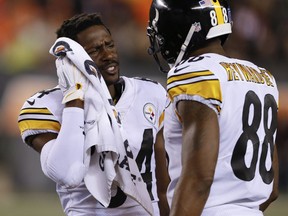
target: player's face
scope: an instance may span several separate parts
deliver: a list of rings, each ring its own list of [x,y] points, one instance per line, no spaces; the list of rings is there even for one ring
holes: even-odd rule
[[[108,86],[113,84],[118,81],[119,77],[119,64],[117,52],[114,42],[111,36],[107,30],[102,26],[98,25],[94,25],[84,30],[77,35],[77,39],[79,43],[83,46],[86,51],[98,67],[107,85]]]

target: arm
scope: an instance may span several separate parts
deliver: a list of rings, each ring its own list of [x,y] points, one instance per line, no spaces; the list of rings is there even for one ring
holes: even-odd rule
[[[163,131],[163,127],[157,134],[156,140],[154,148],[155,153],[156,169],[157,188],[158,198],[159,196],[159,201],[158,206],[159,204],[160,214],[161,216],[165,216],[169,215],[169,206],[167,200],[166,193],[168,185],[170,181],[170,178],[168,174],[167,166],[166,153],[164,145]]]
[[[40,160],[43,173],[55,182],[68,187],[77,187],[83,180],[86,170],[84,162],[84,142],[85,138],[84,133],[84,96],[89,84],[88,81],[73,63],[67,57],[58,57],[55,62],[57,70],[58,82],[60,88],[63,94],[63,98],[62,102],[65,106],[62,115],[62,121],[60,130],[58,135],[49,132],[29,137],[27,141],[34,149],[40,153]]]
[[[271,193],[269,198],[265,202],[261,204],[259,209],[264,212],[268,207],[271,203],[277,199],[279,194],[278,187],[279,172],[278,163],[278,156],[277,152],[276,143],[274,146],[273,163],[274,179],[273,185],[273,189]]]
[[[182,134],[183,138],[182,149],[182,171],[178,182],[175,191],[172,203],[171,216],[185,215],[194,216],[199,216],[202,212],[209,195],[211,185],[212,185],[217,160],[219,145],[219,127],[217,114],[212,109],[205,105],[194,101],[181,101],[176,105],[182,121]]]
[[[52,140],[57,138],[57,134],[55,133],[44,133],[42,134],[34,135],[30,136],[27,138],[27,142],[33,149],[39,153],[41,153],[41,151],[44,145],[48,142]],[[66,102],[66,107],[76,107],[84,109],[84,102],[81,100],[74,100],[67,103]]]
[[[66,103],[66,107],[63,111],[62,122],[61,128],[58,135],[51,133],[40,134],[29,138],[28,140],[33,148],[40,153],[41,166],[44,174],[55,182],[70,187],[75,187],[79,185],[83,179],[86,171],[84,163],[84,155],[83,151],[84,145],[84,136],[83,132],[84,126],[84,112],[83,108],[84,104],[82,100],[74,100]]]

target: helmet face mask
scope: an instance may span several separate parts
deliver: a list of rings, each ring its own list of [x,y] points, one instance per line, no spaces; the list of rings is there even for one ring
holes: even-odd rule
[[[157,63],[159,64],[159,53],[165,60],[167,64],[174,65],[181,61],[186,54],[202,46],[210,39],[219,37],[223,45],[228,35],[232,32],[232,25],[231,12],[227,0],[158,0],[153,0],[150,11],[149,25],[147,29],[147,34],[150,39],[150,43],[149,54],[153,55]],[[163,66],[159,65],[161,70]]]
[[[147,34],[149,38],[150,42],[150,46],[151,45],[148,50],[148,54],[153,56],[155,60],[159,66],[160,71],[167,73],[169,69],[165,63],[163,65],[163,61],[166,61],[169,65],[169,57],[167,57],[164,55],[166,54],[161,52],[166,49],[163,48],[165,42],[164,38],[160,35],[156,33],[158,32],[152,27],[147,27]],[[166,58],[162,57],[165,56]]]

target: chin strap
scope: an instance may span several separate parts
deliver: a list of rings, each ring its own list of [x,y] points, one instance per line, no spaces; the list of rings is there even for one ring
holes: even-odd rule
[[[185,40],[181,47],[181,49],[179,54],[175,62],[175,65],[179,63],[182,59],[185,53],[191,39],[196,29],[197,25],[198,24],[192,24]]]

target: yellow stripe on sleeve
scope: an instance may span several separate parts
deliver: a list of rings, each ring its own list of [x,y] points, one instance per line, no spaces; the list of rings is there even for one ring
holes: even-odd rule
[[[36,114],[34,113],[41,114],[51,114],[51,112],[46,108],[25,108],[27,109],[23,109],[20,111],[20,115],[29,114]]]
[[[160,116],[159,119],[158,127],[160,128],[160,126],[161,128],[164,120],[165,112],[163,111]]]
[[[182,94],[191,95],[198,95],[205,99],[213,99],[222,102],[222,97],[219,80],[202,80],[198,82],[184,84],[182,85],[178,85],[169,89],[168,92],[171,99],[173,100],[173,98],[177,96]]]
[[[190,73],[177,75],[175,76],[170,76],[167,81],[167,85],[171,84],[173,82],[184,80],[192,78],[201,77],[199,76],[204,76],[213,75],[213,73],[211,71],[207,70],[203,71],[201,71]]]
[[[28,130],[45,130],[60,131],[60,128],[61,126],[59,122],[51,120],[46,120],[40,119],[42,120],[28,119],[24,119],[26,120],[19,121],[18,124],[21,134],[25,131]]]

